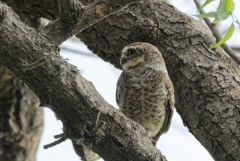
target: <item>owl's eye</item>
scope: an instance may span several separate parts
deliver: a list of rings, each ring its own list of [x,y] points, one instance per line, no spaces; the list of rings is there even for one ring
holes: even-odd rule
[[[128,57],[132,56],[137,54],[137,51],[133,49],[128,49],[127,54]]]

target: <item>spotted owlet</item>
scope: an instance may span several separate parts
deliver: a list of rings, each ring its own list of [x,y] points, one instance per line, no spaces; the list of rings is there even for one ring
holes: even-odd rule
[[[164,60],[159,50],[154,46],[148,43],[142,42],[137,42],[129,45],[123,48],[121,56],[120,61],[123,71],[118,81],[116,95],[117,103],[120,109],[126,116],[139,123],[147,130],[153,139],[155,144],[161,134],[166,132],[169,128],[171,121],[175,101],[174,96],[174,89],[166,68]]]

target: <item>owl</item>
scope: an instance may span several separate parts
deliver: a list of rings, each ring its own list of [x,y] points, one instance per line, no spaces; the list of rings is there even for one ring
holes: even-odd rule
[[[148,43],[142,42],[137,42],[129,45],[123,48],[121,55],[120,62],[123,71],[119,78],[117,83],[116,96],[116,100],[118,105],[120,109],[126,116],[142,125],[152,138],[155,145],[160,135],[168,131],[171,121],[175,101],[174,92],[174,88],[168,74],[164,60],[159,50],[154,46]]]

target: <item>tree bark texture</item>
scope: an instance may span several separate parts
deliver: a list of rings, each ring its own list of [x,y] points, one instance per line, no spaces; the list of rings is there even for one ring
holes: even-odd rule
[[[43,123],[43,112],[42,108],[39,108],[38,100],[32,91],[21,81],[15,77],[12,73],[2,66],[0,64],[0,161],[35,161],[36,157],[36,154],[41,136]]]
[[[29,25],[32,26],[37,27],[38,23],[40,17],[44,17],[51,20],[57,18],[58,14],[58,0],[18,0],[14,1],[10,0],[2,0],[2,2],[6,3],[14,9],[21,19],[23,21]]]
[[[210,47],[215,41],[208,29],[198,22],[178,11],[173,7],[164,3],[153,3],[149,1],[140,1],[129,5],[127,8],[114,14],[85,30],[78,35],[88,46],[92,50],[102,58],[119,68],[119,58],[121,49],[126,45],[132,42],[139,41],[143,41],[151,43],[157,46],[164,56],[168,69],[169,73],[174,85],[176,93],[176,107],[185,124],[193,134],[211,154],[216,161],[236,161],[240,160],[240,128],[239,124],[240,120],[240,73],[239,68],[235,62],[220,48],[216,49],[210,49]],[[36,85],[32,84],[32,88],[36,90]],[[88,2],[83,0],[82,2]]]
[[[170,76],[175,88],[176,102],[176,107],[184,122],[192,133],[211,154],[216,161],[235,161],[240,160],[240,87],[240,71],[238,65],[220,48],[216,49],[210,49],[210,45],[214,43],[213,37],[207,29],[201,24],[179,12],[172,7],[163,3],[153,5],[147,3],[136,3],[132,5],[127,9],[111,16],[78,35],[88,46],[95,53],[105,60],[119,67],[119,58],[121,49],[126,45],[132,42],[139,41],[143,41],[151,43],[157,46],[163,54],[167,65]]]
[[[0,63],[5,65],[27,84],[37,95],[43,105],[48,106],[53,110],[59,119],[63,122],[65,134],[76,144],[84,144],[91,148],[107,161],[132,161],[136,160],[141,161],[166,161],[165,157],[161,155],[160,151],[153,145],[146,131],[138,124],[128,119],[116,109],[109,105],[97,92],[90,82],[81,77],[77,68],[66,62],[56,51],[56,44],[48,39],[48,36],[34,29],[27,26],[21,22],[19,18],[9,7],[0,2],[0,44],[3,48],[0,48]]]

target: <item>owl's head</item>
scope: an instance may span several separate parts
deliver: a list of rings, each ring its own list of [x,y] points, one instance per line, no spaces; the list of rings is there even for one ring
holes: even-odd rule
[[[158,63],[164,63],[164,61],[160,52],[156,47],[148,43],[142,42],[136,42],[131,44],[130,44],[123,48],[121,55],[120,62],[121,67],[122,65],[123,70],[127,70],[132,69],[143,66],[145,66],[145,65],[157,62]]]

